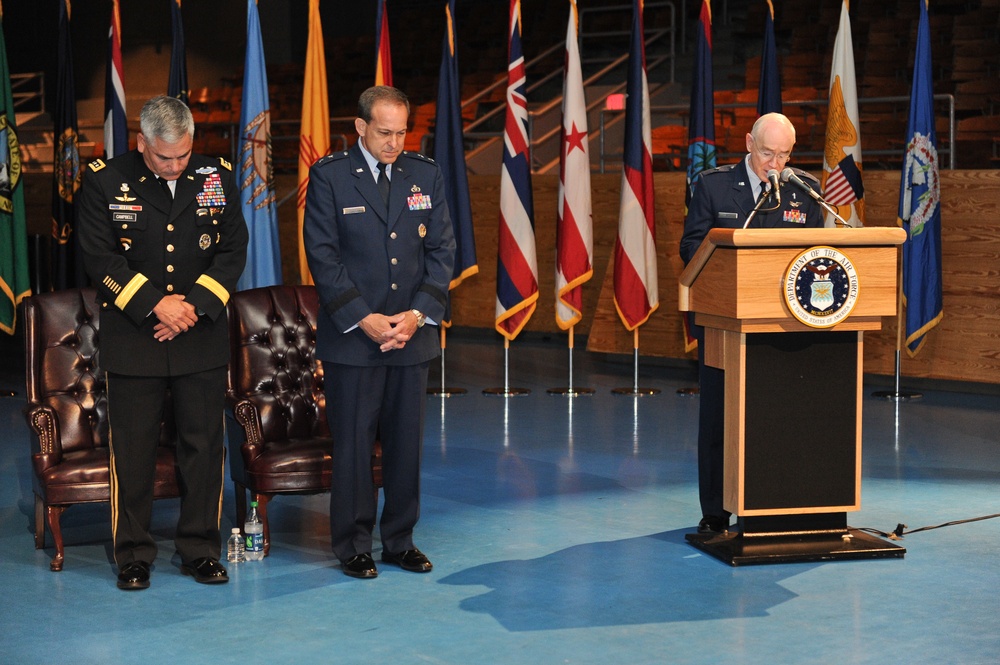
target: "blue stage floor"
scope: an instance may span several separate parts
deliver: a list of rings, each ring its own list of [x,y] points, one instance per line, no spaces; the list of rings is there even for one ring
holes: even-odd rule
[[[51,549],[35,551],[32,537],[33,497],[20,368],[9,352],[0,385],[19,395],[0,399],[0,422],[6,423],[0,454],[0,664],[346,663],[520,664],[765,663],[997,663],[1000,658],[1000,518],[908,534],[903,559],[729,567],[684,542],[698,521],[696,446],[698,398],[678,395],[677,389],[693,385],[693,369],[640,361],[640,385],[661,389],[657,396],[636,398],[611,394],[615,387],[632,386],[632,363],[575,352],[575,384],[595,388],[595,395],[569,398],[545,392],[567,384],[567,353],[562,341],[515,340],[510,351],[510,386],[531,388],[527,397],[483,396],[482,389],[503,386],[504,354],[500,337],[455,334],[449,341],[447,384],[468,388],[468,394],[451,398],[429,397],[423,468],[423,510],[415,540],[436,566],[423,576],[382,565],[376,581],[344,577],[329,548],[326,495],[276,498],[270,507],[272,546],[267,560],[231,566],[228,585],[208,587],[180,574],[172,543],[177,501],[157,502],[153,514],[160,550],[148,591],[127,593],[116,590],[107,506],[74,506],[63,515],[66,555],[64,572],[49,572]],[[1000,396],[926,391],[921,401],[898,404],[874,399],[865,387],[862,511],[848,514],[849,525],[890,531],[903,522],[909,529],[1000,513]],[[231,483],[225,498],[223,532],[231,528],[235,512]]]

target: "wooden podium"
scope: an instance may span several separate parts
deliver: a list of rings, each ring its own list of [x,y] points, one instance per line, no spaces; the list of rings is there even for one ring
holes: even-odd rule
[[[692,545],[733,565],[838,559],[902,557],[906,549],[847,526],[846,512],[860,510],[862,441],[863,330],[880,330],[882,317],[897,314],[898,247],[907,237],[901,228],[850,229],[712,229],[679,279],[679,309],[694,312],[696,324],[704,326],[704,363],[725,370],[724,508],[737,517],[738,532],[686,535]]]

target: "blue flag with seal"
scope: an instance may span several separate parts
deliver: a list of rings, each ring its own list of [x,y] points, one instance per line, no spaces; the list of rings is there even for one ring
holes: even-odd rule
[[[694,179],[702,171],[716,167],[717,161],[714,116],[714,85],[712,69],[711,9],[709,0],[703,0],[697,27],[695,61],[690,102],[690,114],[687,177],[687,188],[685,210],[690,199]]]
[[[248,0],[247,41],[240,119],[240,150],[237,167],[238,182],[241,188],[240,198],[249,233],[246,267],[237,284],[238,290],[281,284],[281,264],[273,176],[268,87],[259,19],[255,0]]]
[[[907,239],[902,248],[903,295],[905,306],[905,345],[909,356],[914,357],[926,341],[925,336],[943,317],[941,246],[941,222],[939,164],[933,106],[933,82],[929,25],[925,0],[918,0],[920,9],[907,135],[908,139],[903,166],[897,223],[907,232]]]

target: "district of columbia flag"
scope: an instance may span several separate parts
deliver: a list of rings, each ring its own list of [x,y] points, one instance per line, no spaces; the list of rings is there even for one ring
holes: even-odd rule
[[[931,39],[925,0],[918,0],[920,9],[907,135],[908,139],[902,173],[898,224],[907,231],[907,239],[902,248],[902,287],[905,306],[905,346],[910,357],[915,356],[925,343],[927,333],[943,319],[940,192],[939,166],[933,104],[933,71],[931,63]]]
[[[852,39],[848,0],[843,0],[838,30],[835,41],[832,60],[828,107],[828,115],[821,186],[824,197],[851,226],[860,227],[864,222],[864,189],[862,177],[862,163],[857,92]],[[826,227],[834,227],[836,218],[827,212]]]
[[[443,39],[435,124],[433,155],[440,168],[446,185],[445,194],[451,216],[456,243],[455,265],[449,289],[454,289],[466,278],[478,272],[469,184],[465,158],[456,36],[454,20],[455,0],[447,0],[445,4],[446,28]],[[442,325],[448,327],[451,323],[450,303]]]
[[[309,0],[308,35],[304,82],[298,164],[297,218],[298,260],[301,284],[309,285],[314,283],[307,261],[303,242],[302,231],[310,167],[319,159],[327,154],[330,148],[330,126],[326,68],[321,19],[319,10],[320,0]]]
[[[54,132],[51,250],[51,287],[58,290],[85,285],[86,280],[80,255],[76,250],[76,212],[74,200],[83,180],[79,152],[79,142],[70,27],[71,9],[69,0],[60,0],[59,22],[58,70]]]
[[[113,0],[109,34],[105,88],[104,133],[104,150],[105,158],[113,158],[129,150],[121,47],[121,27],[119,5],[119,0]]]
[[[648,85],[646,77],[642,12],[644,0],[634,0],[630,53],[628,68],[625,135],[618,235],[614,252],[614,299],[617,311],[627,330],[632,331],[644,323],[658,306],[657,261],[656,251],[651,149],[651,134]]]
[[[509,341],[514,339],[527,323],[535,309],[538,297],[538,286],[529,149],[525,64],[521,44],[521,23],[520,0],[509,0],[509,59],[503,158],[501,176],[497,271],[496,330]]]
[[[247,41],[241,106],[240,131],[240,150],[237,168],[237,181],[241,190],[240,198],[249,233],[246,267],[237,284],[237,290],[243,290],[282,283],[273,172],[268,86],[260,25],[256,0],[247,0]]]
[[[389,32],[388,20],[386,10],[386,0],[378,0],[378,4],[376,24],[376,68],[375,85],[392,86],[392,71]]]
[[[765,26],[760,75],[757,110],[758,117],[769,113],[782,113],[781,91],[774,25],[774,11],[772,0],[767,0],[768,10],[765,16]]]
[[[189,91],[187,75],[185,45],[181,7],[181,0],[170,0],[171,6],[172,28],[172,45],[170,69],[168,83],[168,96],[177,98],[189,105]]]
[[[24,184],[20,149],[17,135],[16,114],[11,87],[10,75],[3,32],[2,7],[0,3],[0,163],[7,180],[0,189],[0,330],[13,335],[15,331],[18,304],[30,294],[27,245],[26,218],[24,200]]]
[[[593,277],[593,241],[590,170],[587,112],[578,44],[578,16],[576,0],[571,0],[567,30],[563,96],[563,118],[561,134],[560,175],[557,216],[557,249],[555,279],[556,297],[556,321],[561,329],[567,330],[582,319],[582,285]]]

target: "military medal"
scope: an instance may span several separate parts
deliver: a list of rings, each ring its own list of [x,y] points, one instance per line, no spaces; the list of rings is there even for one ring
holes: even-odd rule
[[[129,194],[130,189],[128,183],[122,183],[120,189],[123,195],[114,197],[117,200],[126,203],[138,200],[134,197],[130,197]]]
[[[199,247],[203,250],[207,250],[211,245],[211,237],[207,234],[202,234],[199,239]]]
[[[224,207],[226,204],[226,198],[224,193],[220,175],[216,172],[212,172],[206,179],[203,185],[203,190],[196,195],[197,202],[200,207]]]
[[[424,238],[426,236],[427,230],[426,226],[424,224],[420,224],[418,228],[418,234],[420,238]]]

